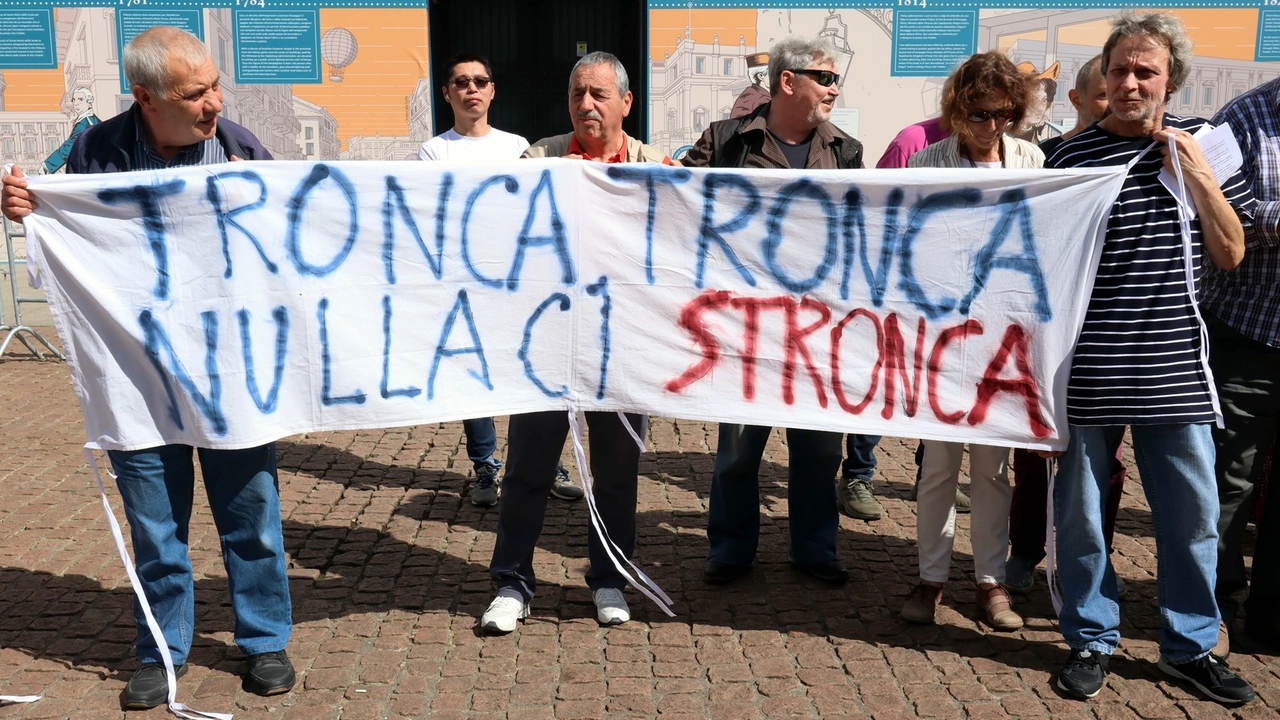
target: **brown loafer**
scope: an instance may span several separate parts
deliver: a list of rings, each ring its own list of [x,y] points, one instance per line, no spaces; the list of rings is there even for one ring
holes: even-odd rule
[[[942,587],[922,582],[907,600],[900,612],[902,619],[915,624],[930,625],[935,623],[936,610],[940,603]]]
[[[980,614],[980,620],[996,631],[1014,631],[1023,627],[1024,621],[1012,608],[1012,599],[1006,590],[997,584],[979,584],[976,595],[976,600]]]
[[[1230,654],[1230,638],[1228,626],[1224,621],[1220,621],[1217,642],[1211,653],[1220,660],[1225,660]]]

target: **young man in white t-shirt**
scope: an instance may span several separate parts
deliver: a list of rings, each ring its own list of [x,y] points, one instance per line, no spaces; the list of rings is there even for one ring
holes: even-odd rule
[[[482,162],[500,162],[517,159],[529,145],[525,138],[493,128],[488,124],[488,112],[495,95],[495,86],[488,61],[478,54],[465,52],[454,56],[448,63],[448,79],[442,89],[446,100],[453,110],[455,122],[451,129],[425,142],[419,150],[419,160]]]
[[[481,55],[464,52],[454,56],[445,66],[448,79],[442,89],[446,100],[453,110],[455,124],[450,130],[427,141],[420,148],[418,158],[425,161],[502,162],[517,160],[530,145],[523,137],[493,128],[488,124],[488,112],[495,95],[495,87],[489,62]],[[494,506],[498,501],[497,471],[502,465],[494,456],[497,444],[493,418],[480,418],[464,421],[468,456],[473,463],[476,480],[470,494],[470,501],[476,506]],[[550,494],[566,500],[575,500],[583,497],[583,490],[572,482],[563,466],[559,468]]]

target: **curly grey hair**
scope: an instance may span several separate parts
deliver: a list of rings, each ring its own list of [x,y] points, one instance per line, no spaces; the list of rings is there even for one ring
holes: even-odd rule
[[[173,88],[173,78],[172,66],[178,63],[186,64],[189,70],[200,68],[210,56],[208,49],[198,37],[182,29],[169,26],[155,26],[135,36],[124,48],[122,59],[125,75],[131,85],[144,87],[155,93],[168,94]]]
[[[838,58],[838,52],[829,39],[824,38],[789,35],[776,42],[769,50],[769,62],[768,66],[771,96],[776,94],[780,86],[780,77],[783,71],[792,71],[808,67],[814,61],[825,60],[833,62]]]
[[[626,70],[621,61],[611,53],[600,51],[596,51],[587,54],[577,61],[570,74],[569,93],[573,93],[573,81],[579,68],[600,65],[609,65],[613,68],[616,78],[616,84],[619,96],[625,96],[629,91],[629,78]]]
[[[1124,38],[1141,35],[1150,37],[1168,48],[1170,55],[1169,73],[1171,86],[1166,96],[1170,96],[1183,86],[1190,73],[1193,60],[1193,45],[1181,20],[1176,16],[1167,12],[1136,13],[1127,9],[1112,21],[1112,31],[1102,50],[1103,75],[1106,76],[1113,49]]]

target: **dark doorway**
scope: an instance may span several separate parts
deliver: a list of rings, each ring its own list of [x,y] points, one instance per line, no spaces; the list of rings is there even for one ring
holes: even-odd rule
[[[475,51],[487,57],[493,68],[497,94],[490,111],[491,126],[521,135],[531,141],[572,131],[566,99],[569,75],[578,58],[578,43],[585,42],[588,51],[605,50],[618,56],[627,70],[634,99],[630,115],[624,121],[624,130],[631,136],[643,139],[647,72],[645,0],[431,0],[429,21],[432,70],[435,131],[439,133],[453,126],[452,110],[442,97],[439,87],[444,82],[442,63],[459,51]]]

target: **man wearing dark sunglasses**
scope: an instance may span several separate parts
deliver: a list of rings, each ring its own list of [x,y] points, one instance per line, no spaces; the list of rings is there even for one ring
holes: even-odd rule
[[[788,36],[769,49],[770,101],[745,117],[712,123],[682,162],[685,166],[793,169],[846,169],[862,167],[862,145],[830,122],[830,112],[841,90],[834,63],[837,53],[828,40]],[[711,584],[724,585],[748,573],[755,559],[759,538],[759,464],[772,427],[721,423],[711,492],[708,533],[710,547],[704,579]],[[788,493],[791,563],[798,570],[830,585],[843,585],[849,574],[837,559],[836,539],[839,517],[835,477],[843,458],[842,433],[787,429],[789,450]],[[842,499],[874,501],[867,484],[866,498],[849,496],[846,491],[855,483],[843,483]],[[872,447],[878,438],[865,438]],[[862,491],[860,480],[854,489]]]
[[[445,98],[453,111],[455,123],[451,129],[425,142],[419,152],[419,160],[460,160],[472,162],[498,162],[518,159],[529,144],[523,137],[493,128],[488,123],[488,113],[496,91],[492,70],[487,59],[476,53],[465,52],[457,54],[446,63],[447,80],[442,88]]]
[[[488,113],[496,91],[490,64],[481,54],[462,52],[449,59],[444,68],[448,78],[441,90],[453,111],[455,122],[451,129],[425,142],[419,152],[419,159],[427,161],[500,162],[517,160],[530,145],[524,137],[492,128],[488,122]],[[475,506],[490,507],[498,503],[500,491],[498,473],[502,466],[495,456],[497,441],[493,418],[478,418],[464,421],[468,457],[472,461],[475,480],[470,492],[470,502]],[[572,501],[583,497],[583,490],[571,481],[563,467],[558,467],[550,493],[559,498]]]

